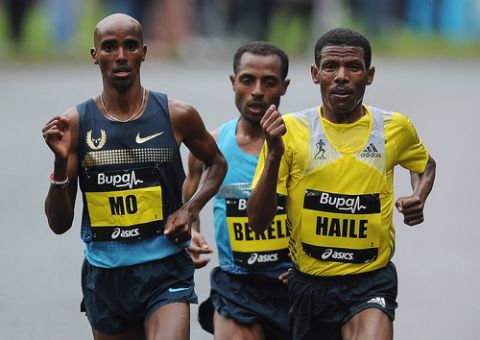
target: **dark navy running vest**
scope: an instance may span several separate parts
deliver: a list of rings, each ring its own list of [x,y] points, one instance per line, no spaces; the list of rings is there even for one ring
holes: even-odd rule
[[[81,237],[85,243],[85,257],[94,266],[110,268],[132,265],[160,259],[179,252],[183,248],[170,243],[163,234],[165,223],[168,216],[182,206],[181,189],[185,176],[179,151],[172,129],[168,108],[168,100],[166,94],[150,92],[145,110],[142,116],[134,120],[126,122],[117,122],[109,120],[100,111],[92,98],[77,106],[80,118],[79,137],[79,180],[84,204],[82,219]]]

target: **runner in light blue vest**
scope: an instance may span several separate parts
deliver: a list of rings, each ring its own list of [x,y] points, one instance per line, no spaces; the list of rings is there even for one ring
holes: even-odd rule
[[[289,231],[287,226],[285,206],[282,202],[283,197],[279,197],[277,215],[271,227],[262,235],[255,235],[247,224],[246,205],[259,154],[265,138],[260,126],[260,121],[269,106],[279,104],[281,96],[285,94],[289,81],[286,77],[288,70],[288,58],[284,52],[275,46],[264,42],[255,42],[243,46],[235,53],[233,64],[234,73],[230,78],[235,94],[235,101],[240,117],[227,122],[213,133],[218,145],[228,162],[227,174],[214,200],[215,234],[220,265],[211,272],[211,291],[209,299],[200,305],[199,320],[204,329],[215,334],[215,338],[221,340],[235,338],[262,339],[291,339],[288,327],[288,291],[285,283],[287,270],[291,267],[288,251]],[[189,198],[195,193],[202,176],[203,163],[190,156],[189,161],[189,173],[184,184],[184,198]],[[192,244],[189,250],[198,267],[205,266],[208,260],[199,256],[210,251],[202,235],[192,231]]]

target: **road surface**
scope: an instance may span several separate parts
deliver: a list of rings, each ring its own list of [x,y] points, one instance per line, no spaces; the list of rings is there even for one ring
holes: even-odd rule
[[[399,274],[399,306],[395,323],[395,338],[403,340],[442,340],[478,338],[476,324],[480,318],[480,301],[478,285],[480,274],[478,243],[480,228],[476,223],[476,214],[480,201],[478,197],[480,164],[476,148],[480,115],[475,102],[479,97],[480,64],[476,61],[469,62],[429,60],[375,60],[376,78],[373,85],[367,89],[366,102],[379,107],[400,111],[410,117],[438,164],[437,180],[426,209],[426,222],[417,227],[404,226],[397,212],[397,249],[394,258]],[[0,319],[1,339],[9,340],[26,339],[65,340],[90,339],[90,331],[85,316],[79,312],[80,294],[80,268],[82,260],[82,244],[79,237],[79,204],[74,226],[68,233],[59,237],[50,232],[43,211],[43,201],[48,188],[53,156],[41,138],[41,127],[53,115],[62,113],[69,107],[99,93],[102,80],[97,68],[87,60],[82,65],[1,65],[0,70],[0,115],[2,130],[0,137],[1,162],[0,167]],[[143,82],[148,88],[165,91],[171,96],[193,104],[203,116],[208,129],[214,129],[221,123],[236,116],[232,91],[228,76],[231,72],[231,62],[192,62],[186,63],[145,63],[143,70]],[[282,100],[281,111],[286,112],[316,105],[319,101],[319,89],[310,82],[309,61],[300,59],[291,65],[289,76],[291,83],[287,94]],[[197,290],[200,300],[205,300],[209,289],[208,272],[217,261],[214,253],[212,265],[196,273]],[[215,247],[210,202],[202,213],[202,227],[210,244]],[[398,169],[396,173],[396,197],[410,193],[407,171]],[[199,326],[196,320],[197,306],[192,306],[191,338],[196,340],[211,339]]]

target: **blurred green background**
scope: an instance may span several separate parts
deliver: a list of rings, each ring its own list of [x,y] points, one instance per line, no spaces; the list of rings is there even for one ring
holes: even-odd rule
[[[315,39],[328,29],[341,26],[353,28],[366,34],[372,42],[376,56],[438,58],[478,58],[480,54],[480,0],[219,0],[0,0],[0,59],[10,63],[27,62],[70,62],[85,61],[92,43],[92,34],[96,23],[104,16],[116,12],[123,12],[134,16],[144,25],[150,58],[184,60],[192,58],[230,58],[231,52],[242,43],[252,40],[269,40],[283,48],[292,56],[311,56]]]

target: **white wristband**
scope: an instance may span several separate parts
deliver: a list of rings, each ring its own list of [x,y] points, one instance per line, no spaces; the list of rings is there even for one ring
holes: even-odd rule
[[[69,180],[67,176],[66,179],[61,181],[56,180],[54,177],[54,173],[51,173],[50,177],[50,181],[51,185],[62,188],[66,188],[68,186]]]

